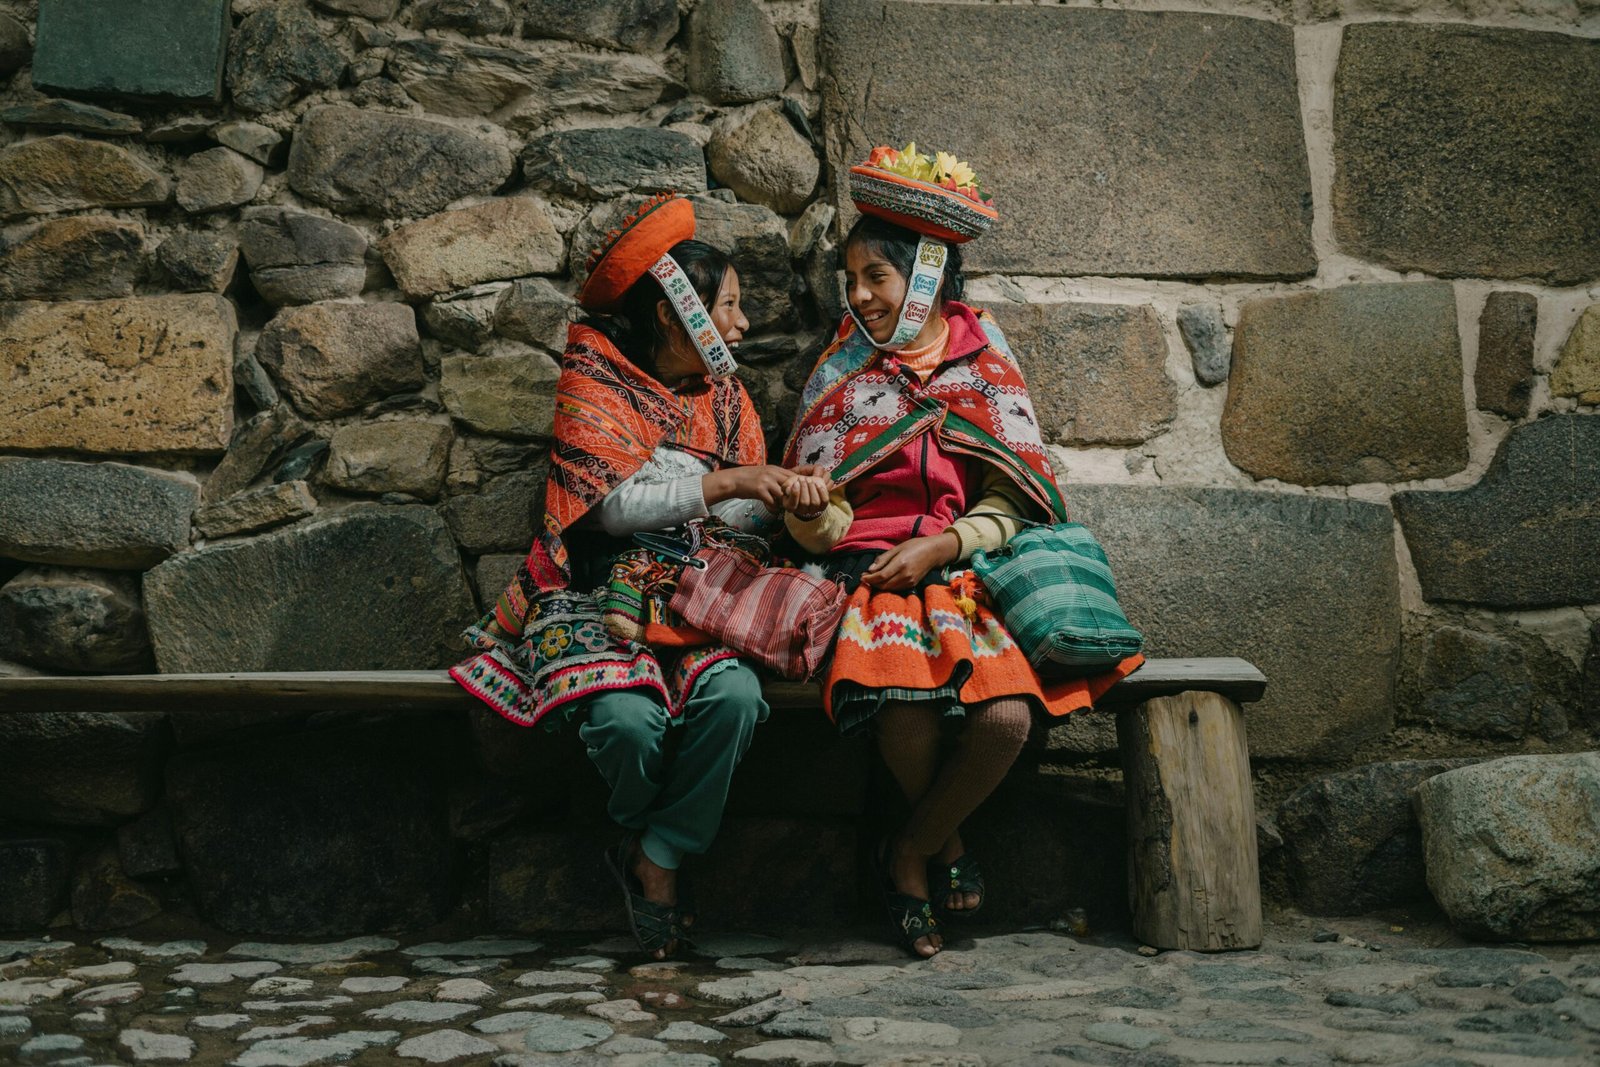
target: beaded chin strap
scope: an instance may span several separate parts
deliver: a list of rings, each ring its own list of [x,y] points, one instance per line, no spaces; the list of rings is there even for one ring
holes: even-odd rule
[[[887,341],[880,343],[872,339],[870,332],[853,307],[848,309],[862,333],[876,348],[892,352],[901,350],[915,338],[933,312],[934,301],[943,277],[948,255],[948,247],[941,241],[924,235],[919,237],[905,296],[894,332]]]
[[[686,273],[670,254],[664,254],[648,271],[660,284],[711,377],[729,377],[737,371],[737,365],[728,347],[721,337]]]

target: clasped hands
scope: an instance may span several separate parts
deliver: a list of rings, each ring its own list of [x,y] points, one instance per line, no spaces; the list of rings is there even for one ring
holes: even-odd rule
[[[785,511],[804,521],[815,519],[826,509],[833,486],[828,470],[820,465],[800,465],[792,470],[774,465],[757,465],[727,468],[706,476],[707,504],[732,497],[758,500],[771,509]],[[912,590],[930,571],[955,561],[960,553],[960,540],[953,532],[911,538],[881,553],[860,578],[868,586],[888,591]]]

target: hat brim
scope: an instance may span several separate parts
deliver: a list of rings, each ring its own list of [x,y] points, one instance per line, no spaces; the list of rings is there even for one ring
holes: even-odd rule
[[[873,166],[857,165],[849,170],[850,197],[860,211],[925,235],[961,244],[986,233],[999,218],[996,209],[956,191],[931,183],[894,174]]]
[[[680,197],[674,197],[646,205],[604,252],[579,290],[578,299],[580,306],[593,311],[606,311],[615,309],[629,289],[643,276],[656,261],[678,243],[693,238],[697,229],[692,203]]]

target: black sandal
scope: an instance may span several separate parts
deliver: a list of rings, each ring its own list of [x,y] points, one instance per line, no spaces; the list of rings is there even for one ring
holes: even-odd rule
[[[935,905],[936,912],[947,920],[975,915],[981,909],[986,899],[986,887],[982,872],[976,860],[969,852],[946,864],[933,861],[929,863],[930,885],[948,883],[948,888],[940,890],[936,895],[939,903]],[[970,908],[950,909],[943,903],[949,896],[956,893],[977,895],[980,899],[977,905]]]
[[[681,925],[677,909],[654,902],[643,896],[641,887],[628,868],[636,837],[630,834],[604,851],[605,862],[624,893],[624,905],[631,931],[641,949],[652,956],[675,941],[675,949],[682,949],[690,943]],[[660,959],[669,958],[674,953],[665,953]]]
[[[942,951],[942,946],[935,946],[933,953],[926,956],[917,949],[916,941],[940,933],[938,921],[935,917],[930,902],[898,891],[889,877],[885,857],[887,846],[885,842],[877,852],[876,863],[882,901],[890,922],[907,951],[918,958],[927,959]]]

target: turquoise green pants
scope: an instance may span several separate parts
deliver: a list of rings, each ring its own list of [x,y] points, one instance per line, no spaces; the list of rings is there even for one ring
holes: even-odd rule
[[[623,827],[640,832],[641,847],[649,860],[666,869],[677,869],[685,854],[702,854],[709,848],[720,825],[734,770],[749,746],[756,725],[767,718],[769,710],[755,672],[742,662],[717,670],[699,681],[678,720],[671,719],[658,695],[645,690],[625,690],[603,693],[588,701],[587,717],[578,730],[590,757],[612,788],[607,814]]]

